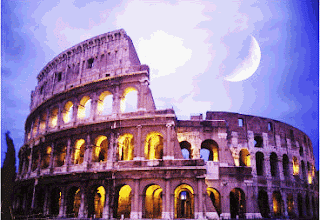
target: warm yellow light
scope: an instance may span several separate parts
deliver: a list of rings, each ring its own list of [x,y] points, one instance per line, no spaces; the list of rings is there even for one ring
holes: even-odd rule
[[[38,128],[39,118],[36,118],[35,122],[34,120],[33,129],[33,136],[35,136],[38,130]]]
[[[134,151],[134,142],[133,135],[131,134],[122,134],[118,139],[119,160],[131,160],[133,159]]]
[[[49,145],[47,148],[47,154],[50,155],[52,150],[52,149]]]
[[[96,144],[96,145],[93,150],[93,161],[95,162],[99,162],[99,160],[105,161],[107,158],[108,143],[107,138],[106,136],[101,136],[101,135],[97,137],[95,142]]]
[[[74,164],[81,164],[83,162],[84,156],[84,149],[85,151],[84,147],[85,141],[82,139],[78,140],[77,140],[75,145],[74,152]]]
[[[91,101],[90,97],[86,96],[84,96],[81,100],[79,105],[78,110],[77,116],[79,119],[88,118],[90,115],[91,105]]]
[[[133,92],[137,92],[137,90],[136,89],[132,87],[128,87],[128,89],[127,87],[122,95],[122,97],[120,103],[120,108],[121,112],[125,112],[126,108],[126,104],[127,100],[126,98],[129,93]],[[136,103],[131,103],[134,104],[136,105]],[[137,101],[135,100],[134,100],[135,102]]]
[[[158,185],[150,185],[146,191],[145,204],[145,218],[161,218],[162,208],[162,200],[161,196],[162,194],[162,190],[160,186]]]
[[[98,102],[97,106],[97,110],[98,114],[102,114],[103,115],[108,114],[112,112],[112,104],[113,98],[112,94],[108,91],[106,91],[100,94]]]
[[[311,184],[312,184],[312,178],[313,180],[311,173],[308,173],[308,183]]]
[[[47,115],[45,112],[41,114],[40,123],[40,130],[42,133],[45,129],[46,123],[46,119]]]
[[[161,134],[157,132],[152,132],[147,135],[145,143],[145,158],[151,160],[158,159],[162,159],[163,153],[163,138]]]
[[[299,163],[297,158],[295,157],[293,157],[293,175],[298,175],[299,173]]]
[[[212,149],[213,153],[213,161],[218,162],[219,161],[218,156],[218,149],[215,145]]]
[[[66,123],[70,122],[72,120],[73,110],[73,103],[70,101],[69,101],[65,104],[63,114],[63,121]]]
[[[130,218],[131,206],[131,187],[128,185],[126,185],[122,187],[119,192],[118,204],[118,208],[117,212],[118,216],[116,217],[120,218],[122,214],[126,218]]]
[[[52,109],[50,116],[50,127],[53,128],[56,126],[57,126],[58,118],[58,108],[53,108],[55,109]]]

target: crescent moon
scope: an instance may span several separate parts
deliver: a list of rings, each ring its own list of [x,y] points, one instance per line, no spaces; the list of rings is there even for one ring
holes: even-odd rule
[[[254,74],[259,66],[261,58],[261,51],[258,43],[255,38],[251,35],[251,40],[249,52],[248,56],[239,64],[229,76],[225,77],[225,80],[232,82],[238,82],[247,79]]]

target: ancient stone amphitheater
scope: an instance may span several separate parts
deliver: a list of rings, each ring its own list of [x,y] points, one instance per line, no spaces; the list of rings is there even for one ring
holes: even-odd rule
[[[43,68],[37,78],[39,83],[31,95],[30,113],[25,124],[25,142],[19,152],[19,169],[16,181],[13,211],[17,218],[25,219],[29,217],[66,218],[91,218],[172,219],[176,218],[211,219],[281,217],[309,218],[318,216],[318,184],[315,174],[315,162],[311,141],[305,133],[287,124],[272,119],[227,112],[207,112],[204,119],[202,115],[192,116],[190,120],[178,120],[173,109],[157,110],[149,86],[149,69],[147,65],[141,65],[133,44],[126,32],[121,29],[97,36],[76,45],[58,55]]]

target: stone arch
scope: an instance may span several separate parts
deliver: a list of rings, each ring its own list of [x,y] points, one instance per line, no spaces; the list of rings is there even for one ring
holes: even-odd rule
[[[83,96],[81,100],[80,101],[78,108],[77,116],[79,119],[83,119],[88,118],[90,117],[91,109],[91,98],[88,96]]]
[[[308,192],[306,192],[305,198],[305,202],[306,212],[307,216],[311,216],[310,201]]]
[[[81,202],[81,194],[80,187],[74,186],[73,186],[68,190],[66,200],[66,211],[67,217],[73,217],[77,218],[79,213],[79,210]]]
[[[270,168],[271,176],[273,177],[277,177],[279,176],[278,171],[278,157],[276,153],[272,152],[270,156]]]
[[[49,167],[51,158],[52,147],[50,146],[45,147],[42,151],[41,162],[41,168],[44,169]]]
[[[303,160],[301,160],[301,169],[302,179],[305,180],[306,180],[306,173],[305,164]]]
[[[263,176],[264,174],[264,154],[261,152],[256,152],[255,158],[256,160],[256,165],[257,175],[259,176]]]
[[[32,150],[32,159],[31,170],[34,171],[37,169],[40,158],[40,151],[39,146],[34,146]]]
[[[288,214],[290,217],[294,217],[295,213],[294,212],[294,201],[293,196],[290,192],[288,195],[287,193],[287,210]]]
[[[83,139],[77,139],[75,143],[73,149],[73,164],[82,164],[84,160],[85,146],[85,140]]]
[[[150,132],[147,136],[145,140],[145,158],[149,160],[158,159],[162,159],[163,157],[163,136],[161,133],[157,132]]]
[[[201,144],[200,156],[206,161],[215,161],[215,162],[219,161],[219,154],[218,156],[219,149],[218,145],[215,141],[211,139],[204,140]]]
[[[303,198],[301,194],[302,193],[298,193],[297,197],[298,207],[298,214],[300,218],[303,218],[304,217],[303,212]]]
[[[125,218],[130,218],[131,210],[132,188],[128,185],[121,185],[117,187],[116,188],[116,193],[114,205],[114,218],[122,218],[122,216]]]
[[[193,158],[191,147],[191,144],[187,141],[183,141],[179,143],[180,145],[180,146],[182,153],[184,159],[189,159]]]
[[[138,102],[138,90],[134,87],[130,87],[132,86],[128,87],[123,91],[122,96],[120,103],[120,109],[122,113],[125,112],[133,112],[137,110]]]
[[[285,154],[283,154],[282,163],[283,169],[283,173],[285,177],[288,177],[289,175],[289,159],[287,155]]]
[[[109,91],[105,91],[101,93],[98,100],[97,109],[98,115],[107,115],[112,113],[113,99],[113,95]]]
[[[293,175],[298,175],[299,173],[299,164],[298,160],[296,156],[294,156],[293,159],[292,164],[293,162]]]
[[[44,132],[46,128],[47,115],[48,114],[44,111],[40,113],[40,122],[39,129],[42,134]]]
[[[104,187],[100,185],[101,186],[94,186],[90,192],[89,191],[88,200],[88,218],[102,218],[106,201],[106,191]]]
[[[174,204],[175,210],[174,217],[177,218],[182,218],[193,219],[194,217],[194,191],[192,187],[190,185],[186,184],[182,184],[175,188],[174,195],[175,200]]]
[[[244,148],[240,150],[239,155],[239,165],[242,166],[250,167],[251,165],[250,153],[249,152],[246,148]]]
[[[230,201],[230,210],[231,218],[245,218],[246,208],[246,201],[245,194],[243,190],[239,188],[236,188],[232,189],[229,195]]]
[[[58,107],[54,107],[50,110],[49,123],[50,128],[55,128],[57,126],[58,122],[58,114],[59,110]]]
[[[152,184],[153,185],[148,185],[144,190],[144,203],[143,208],[144,206],[143,218],[160,219],[162,218],[162,209],[163,205],[162,204],[162,192],[163,192],[162,188],[158,185]]]
[[[100,162],[107,161],[108,151],[108,140],[106,136],[99,135],[95,140],[95,145],[92,150],[92,161],[95,162]]]
[[[67,101],[64,106],[62,113],[62,115],[64,123],[68,123],[72,121],[73,117],[73,106],[74,106],[72,102],[71,101]]]
[[[61,191],[58,187],[54,187],[54,188],[50,190],[50,194],[49,198],[50,202],[49,209],[49,214],[52,216],[58,216],[59,212],[59,210],[61,203]]]
[[[129,133],[126,133],[119,136],[118,141],[118,160],[123,160],[127,161],[129,160],[133,160],[134,154],[134,139],[133,135]]]
[[[269,204],[268,194],[264,189],[260,189],[258,193],[258,204],[261,215],[264,218],[268,218],[269,216],[270,211]]]
[[[274,191],[272,195],[273,205],[273,212],[275,216],[281,216],[283,211],[282,210],[283,205],[282,202],[282,197],[280,191]]]
[[[208,187],[207,189],[207,193],[211,200],[212,204],[215,208],[219,216],[220,216],[221,212],[222,212],[221,209],[221,195],[218,190],[214,189],[215,188]]]
[[[67,148],[66,144],[62,143],[58,143],[55,147],[54,152],[54,158],[55,162],[54,166],[56,167],[60,167],[66,164],[66,158]]]
[[[39,127],[39,117],[36,117],[33,123],[32,134],[32,135],[34,138],[37,134]]]
[[[43,214],[43,205],[45,201],[45,190],[43,186],[39,185],[35,186],[35,191],[34,204],[34,208],[33,212],[36,214],[44,215]]]

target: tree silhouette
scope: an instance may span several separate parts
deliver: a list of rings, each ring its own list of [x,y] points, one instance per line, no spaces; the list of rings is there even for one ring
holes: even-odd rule
[[[12,214],[11,216],[12,211],[13,193],[14,183],[16,175],[16,165],[15,150],[14,146],[13,141],[10,137],[10,133],[8,130],[6,134],[6,138],[7,150],[3,166],[1,169],[1,219],[12,219]]]

